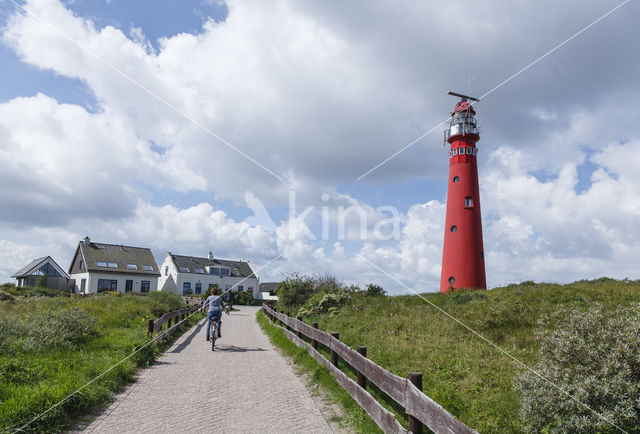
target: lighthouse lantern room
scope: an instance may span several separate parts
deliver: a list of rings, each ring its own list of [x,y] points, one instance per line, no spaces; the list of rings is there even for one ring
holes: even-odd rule
[[[451,115],[449,127],[445,132],[445,142],[450,144],[449,157],[449,173],[443,254],[440,291],[445,292],[458,288],[477,288],[486,289],[486,281],[480,205],[477,165],[478,150],[475,143],[479,140],[479,133],[474,109],[469,100],[478,101],[478,99],[449,91],[450,94],[461,98]]]

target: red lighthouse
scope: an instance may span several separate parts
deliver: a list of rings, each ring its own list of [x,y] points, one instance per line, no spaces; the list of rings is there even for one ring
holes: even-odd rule
[[[476,142],[480,139],[474,109],[468,101],[478,99],[455,93],[448,93],[462,98],[457,104],[451,116],[450,127],[445,132],[445,139],[451,146],[449,154],[449,174],[443,256],[440,291],[446,292],[453,288],[479,288],[486,289],[486,281],[480,205],[477,165],[477,153]]]

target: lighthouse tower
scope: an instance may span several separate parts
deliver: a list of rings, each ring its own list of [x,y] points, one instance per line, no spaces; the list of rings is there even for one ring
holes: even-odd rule
[[[478,99],[455,93],[449,91],[449,94],[460,97],[451,116],[450,127],[445,132],[445,139],[451,146],[449,154],[449,174],[442,269],[440,291],[446,292],[453,288],[479,288],[486,289],[486,282],[477,164],[477,153],[476,142],[480,139],[474,109],[468,101]]]

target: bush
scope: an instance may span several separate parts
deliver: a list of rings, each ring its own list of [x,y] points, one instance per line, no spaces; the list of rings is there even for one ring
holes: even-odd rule
[[[620,309],[615,312],[605,312],[598,304],[586,311],[575,309],[561,309],[554,315],[542,319],[536,334],[540,340],[539,361],[534,369],[539,375],[526,371],[516,379],[516,386],[522,392],[522,406],[520,412],[525,428],[530,432],[614,432],[618,430],[612,424],[627,432],[640,432],[640,342],[638,338],[638,325],[640,321],[640,303]]]
[[[296,308],[306,303],[311,297],[316,290],[316,286],[314,280],[308,276],[301,276],[297,273],[292,273],[281,282],[279,287],[276,291],[276,295],[278,296],[278,306],[281,308],[289,308],[294,307]]]
[[[252,292],[239,291],[234,293],[234,299],[233,304],[240,305],[247,305],[251,306],[252,305],[256,306],[258,305],[262,305],[262,301],[254,299]]]
[[[47,275],[41,275],[37,277],[36,282],[36,287],[43,288],[47,287]]]
[[[366,294],[368,296],[384,296],[386,295],[386,291],[380,286],[376,284],[371,284],[371,283],[367,285]]]

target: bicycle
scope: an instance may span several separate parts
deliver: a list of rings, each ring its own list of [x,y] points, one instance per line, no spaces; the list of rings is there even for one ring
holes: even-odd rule
[[[210,335],[211,347],[212,351],[215,351],[215,343],[216,339],[218,339],[219,328],[219,324],[220,320],[218,317],[212,317],[212,319],[210,329]]]

